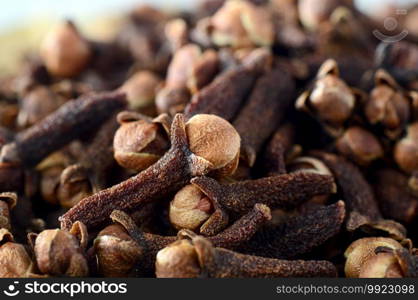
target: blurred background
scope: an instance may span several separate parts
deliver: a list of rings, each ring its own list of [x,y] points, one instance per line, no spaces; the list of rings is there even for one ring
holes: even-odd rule
[[[123,13],[141,4],[150,4],[168,10],[182,10],[193,9],[199,1],[193,0],[87,0],[56,1],[52,0],[15,0],[4,5],[0,11],[0,51],[0,74],[10,72],[20,58],[16,53],[38,46],[40,40],[47,30],[55,23],[65,18],[73,19],[81,29],[89,36],[96,39],[105,39],[113,35],[121,20]],[[355,0],[356,5],[365,13],[374,13],[387,8],[389,3],[396,8],[418,3],[418,0]]]

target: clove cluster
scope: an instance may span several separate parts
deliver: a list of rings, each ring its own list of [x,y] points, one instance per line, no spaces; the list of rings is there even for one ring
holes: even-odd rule
[[[374,28],[384,32],[382,16],[365,15],[349,0],[329,0],[318,8],[315,0],[291,1],[203,0],[194,12],[170,12],[143,5],[128,12],[114,37],[105,41],[98,41],[84,35],[73,21],[66,21],[51,30],[42,41],[39,50],[27,56],[15,74],[0,78],[0,277],[175,277],[179,278],[370,277],[418,277],[418,185],[418,25],[415,17],[418,7],[409,7],[410,15],[397,21],[410,34],[397,43],[382,42],[373,35]]]

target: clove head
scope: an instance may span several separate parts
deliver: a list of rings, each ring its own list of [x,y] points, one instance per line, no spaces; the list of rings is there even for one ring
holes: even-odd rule
[[[195,278],[199,276],[201,272],[201,268],[199,263],[198,256],[195,248],[189,240],[181,239],[171,244],[157,253],[156,260],[156,276],[159,278]]]
[[[134,268],[142,256],[143,252],[136,242],[133,240],[122,226],[118,224],[114,224],[108,226],[102,230],[94,241],[94,250],[96,257],[100,275],[107,277],[123,277],[132,275]]]
[[[81,36],[73,23],[69,21],[61,24],[48,33],[47,35],[41,43],[40,54],[44,62],[49,73],[55,76],[62,77],[72,77],[78,75],[88,64],[92,55],[90,47],[86,40]]]
[[[0,278],[6,278],[27,277],[31,274],[33,267],[33,263],[30,257],[25,248],[22,244],[11,242],[6,242],[0,246]]]
[[[57,95],[53,91],[43,86],[38,86],[29,91],[23,98],[21,101],[21,105],[17,119],[18,126],[22,128],[28,127],[34,124],[42,119],[54,111],[63,103],[63,99]]]
[[[213,207],[210,200],[199,188],[194,185],[187,185],[178,192],[176,194],[170,204],[169,213],[170,222],[178,229],[188,229],[194,231],[198,231],[200,225],[210,217]]]
[[[375,250],[379,247],[385,247],[391,249],[401,249],[402,245],[396,241],[390,238],[378,237],[372,237],[370,238],[363,238],[356,241],[351,244],[347,249],[344,254],[346,258],[345,271],[346,276],[352,278],[357,278],[359,277],[365,263],[376,256]]]
[[[403,272],[396,257],[392,253],[388,253],[382,252],[377,254],[366,261],[361,268],[359,275],[359,278],[400,278],[404,277]]]
[[[79,242],[75,236],[66,231],[58,229],[52,230],[45,230],[36,237],[34,250],[38,267],[42,273],[58,276],[84,277],[88,275],[88,265],[82,249]]]
[[[407,173],[411,173],[418,170],[418,121],[410,125],[407,129],[407,135],[398,141],[394,149],[394,158],[399,167]]]
[[[383,157],[383,149],[377,138],[373,134],[368,131],[357,126],[353,126],[348,128],[340,138],[336,141],[336,145],[337,149],[340,153],[356,162],[357,164],[366,166],[375,160]]]
[[[192,117],[186,124],[186,133],[188,138],[190,150],[196,155],[203,158],[208,161],[213,165],[213,169],[222,174],[227,175],[234,173],[238,165],[240,150],[240,137],[238,133],[230,123],[224,119],[214,115],[203,114],[199,114]]]
[[[296,104],[297,109],[306,111],[314,115],[327,126],[338,129],[350,118],[355,106],[355,97],[351,90],[343,80],[339,78],[339,72],[337,64],[335,61],[330,59],[325,62],[324,63],[319,70],[317,79],[313,88],[310,92],[305,92],[297,99]]]

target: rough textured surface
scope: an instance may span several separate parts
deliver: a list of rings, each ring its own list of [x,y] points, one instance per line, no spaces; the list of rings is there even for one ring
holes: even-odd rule
[[[249,166],[253,166],[256,160],[256,156],[264,142],[273,132],[282,121],[286,114],[287,109],[290,105],[294,91],[294,84],[292,78],[286,73],[278,69],[275,69],[260,77],[257,81],[248,100],[239,113],[233,124],[241,136],[241,146],[242,150],[241,155]],[[259,116],[263,116],[261,119]]]
[[[251,69],[243,67],[238,67],[220,75],[210,84],[198,92],[192,99],[185,109],[185,114],[186,118],[190,118],[194,115],[203,113],[208,114],[215,114],[227,120],[231,120],[236,114],[241,104],[250,91],[257,77],[257,72]]]
[[[126,104],[125,95],[120,93],[111,92],[109,93],[101,93],[94,95],[82,97],[68,102],[40,122],[17,135],[15,142],[15,149],[19,161],[28,166],[34,166],[49,154],[70,142],[74,139],[94,130],[99,126],[116,111],[121,110]]]
[[[382,169],[377,171],[372,178],[375,180],[374,189],[378,203],[383,215],[388,218],[407,223],[411,222],[418,214],[418,198],[408,192],[408,177],[402,173],[394,169]]]
[[[239,251],[267,257],[280,258],[292,258],[310,251],[338,233],[344,220],[345,214],[344,202],[340,201],[332,205],[321,207],[312,212],[293,217],[283,223],[267,226],[254,235],[254,237],[245,245],[239,248]]]
[[[286,169],[285,156],[286,153],[294,142],[295,130],[293,126],[289,123],[286,123],[278,128],[266,146],[263,154],[262,163],[262,167],[266,175],[266,176],[270,176],[284,174],[286,173]]]
[[[253,180],[249,180],[228,184],[220,183],[213,179],[208,177],[195,177],[191,182],[199,187],[210,199],[214,199],[220,206],[225,208],[230,211],[242,214],[248,211],[257,203],[262,203],[267,205],[271,208],[293,208],[314,196],[319,195],[332,193],[335,189],[335,185],[332,176],[309,173],[297,172],[299,173],[280,175]]]
[[[188,159],[190,152],[187,145],[187,138],[185,134],[183,119],[179,117],[173,122],[172,133],[172,148],[156,163],[147,169],[135,176],[119,184],[95,194],[82,200],[75,206],[60,218],[61,226],[67,229],[76,221],[82,221],[88,228],[97,227],[109,221],[109,217],[112,211],[116,209],[131,212],[145,204],[162,198],[186,185],[192,176]]]

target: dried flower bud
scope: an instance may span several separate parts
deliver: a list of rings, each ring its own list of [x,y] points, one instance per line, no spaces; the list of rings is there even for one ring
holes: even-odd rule
[[[24,246],[20,244],[12,242],[6,242],[0,246],[0,278],[18,278],[27,277],[32,275],[33,266],[34,266],[32,261]]]
[[[66,231],[58,229],[45,230],[36,237],[34,250],[38,267],[42,273],[58,276],[63,275],[73,277],[82,277],[88,275],[88,265],[82,249],[80,243],[74,235]]]
[[[410,116],[410,110],[408,98],[400,91],[398,86],[394,79],[389,74],[382,70],[378,70],[375,76],[376,86],[371,92],[369,100],[365,103],[364,112],[369,122],[373,125],[381,125],[384,129],[386,135],[390,138],[396,138],[403,130]]]
[[[53,29],[44,39],[41,45],[40,53],[48,70],[52,75],[62,77],[72,77],[78,75],[87,65],[91,57],[91,50],[89,45],[85,39],[81,36],[72,22],[68,21]]]
[[[175,242],[171,244],[157,253],[156,262],[156,274],[158,278],[195,278],[199,276],[201,272],[201,268],[199,262],[197,253],[194,246],[187,240],[183,239]]]
[[[302,24],[308,29],[314,31],[318,29],[319,25],[325,21],[327,21],[332,12],[339,6],[343,4],[348,4],[352,1],[328,0],[320,1],[320,2],[313,0],[302,0],[298,2],[299,17]]]
[[[212,41],[218,46],[230,46],[237,48],[256,46],[268,46],[273,45],[275,33],[271,15],[268,9],[262,6],[256,6],[249,2],[243,1],[230,0],[225,2],[222,8],[218,10],[216,14],[211,18],[212,32]]]
[[[390,253],[377,253],[376,255],[366,260],[362,266],[359,273],[359,278],[399,278],[403,277],[403,273],[398,261],[394,255]]]
[[[232,125],[227,121],[217,116],[205,114],[199,114],[192,117],[186,124],[186,131],[189,142],[190,150],[195,154],[209,161],[217,171],[223,174],[233,174],[238,165],[240,149],[240,136]],[[222,136],[218,135],[221,131]]]
[[[52,204],[57,204],[58,200],[58,196],[60,181],[60,176],[62,172],[66,167],[70,163],[69,158],[66,154],[61,151],[55,152],[42,161],[36,168],[40,173],[40,191],[43,199]]]
[[[336,146],[338,151],[345,156],[360,165],[369,165],[373,161],[382,157],[383,157],[383,149],[378,140],[373,134],[368,131],[357,126],[353,126],[348,128],[344,133],[336,142]]]
[[[11,222],[10,213],[11,209],[15,207],[17,202],[17,195],[14,193],[7,192],[3,193],[0,193],[0,229],[5,228],[3,229],[10,230],[11,230]],[[1,243],[1,239],[0,237],[0,241]]]
[[[394,158],[400,168],[406,172],[411,173],[414,171],[418,171],[418,122],[416,122],[407,127],[407,135],[397,142],[394,149]]]
[[[157,109],[159,113],[169,113],[173,115],[178,112],[181,112],[189,101],[190,95],[189,91],[187,89],[187,82],[194,65],[199,59],[202,54],[200,49],[197,45],[191,44],[187,44],[176,51],[172,60],[171,61],[167,71],[166,81],[164,86],[157,95],[156,102]]]
[[[129,114],[120,113],[118,117],[121,127],[116,131],[113,144],[114,148],[114,156],[119,165],[126,168],[139,171],[145,169],[157,161],[166,151],[169,147],[169,143],[167,135],[164,131],[163,126],[159,123],[158,118],[153,120],[141,119],[136,119],[132,120],[123,118],[129,117]]]
[[[186,86],[187,80],[192,67],[198,60],[202,53],[199,46],[192,44],[188,44],[179,49],[175,54],[168,68],[167,73],[166,82],[166,86],[171,87],[182,87]]]
[[[370,238],[363,238],[356,241],[351,244],[347,249],[344,254],[346,258],[345,271],[346,276],[353,278],[358,278],[360,274],[362,268],[365,263],[372,258],[376,256],[375,251],[378,247],[386,247],[392,249],[401,249],[403,246],[396,241],[390,238],[376,237]]]
[[[180,48],[186,44],[188,39],[188,28],[187,24],[183,19],[179,18],[176,19],[168,21],[164,28],[165,34],[166,37],[169,42],[171,48],[173,52],[177,51]]]
[[[156,96],[155,103],[157,110],[158,114],[166,113],[173,117],[175,114],[183,112],[190,99],[190,94],[189,90],[185,87],[178,87],[174,88],[164,87],[159,90]]]
[[[208,219],[213,208],[210,200],[199,188],[194,185],[187,185],[178,192],[176,194],[170,205],[169,214],[170,222],[178,229],[187,229],[196,231],[200,225]]]
[[[97,237],[94,241],[94,250],[97,260],[98,268],[100,275],[107,277],[121,277],[133,275],[134,268],[141,257],[142,251],[138,244],[133,240],[122,226],[118,224],[114,224],[108,226],[101,231],[99,233]]]
[[[17,118],[17,122],[19,127],[27,127],[32,125],[39,121],[58,108],[64,102],[63,99],[55,94],[49,89],[43,86],[39,86],[28,92],[28,93],[21,101],[21,107]]]
[[[302,172],[308,172],[325,175],[329,175],[333,176],[333,175],[329,168],[325,164],[325,163],[318,159],[313,157],[305,156],[301,156],[291,161],[287,168],[289,173]],[[325,204],[331,195],[329,194],[325,195],[318,195],[311,198],[307,204],[310,203]],[[280,212],[277,213],[280,214]]]
[[[355,98],[353,93],[347,85],[339,76],[339,72],[337,64],[335,60],[329,59],[323,63],[318,73],[316,82],[312,90],[304,93],[298,98],[295,105],[297,109],[306,111],[312,114],[319,119],[330,133],[337,136],[343,125],[351,116],[355,105]]]
[[[147,71],[139,71],[131,76],[120,88],[120,90],[126,93],[126,98],[129,104],[129,108],[137,111],[141,111],[150,107],[153,106],[157,88],[160,83],[160,79],[153,72]]]

